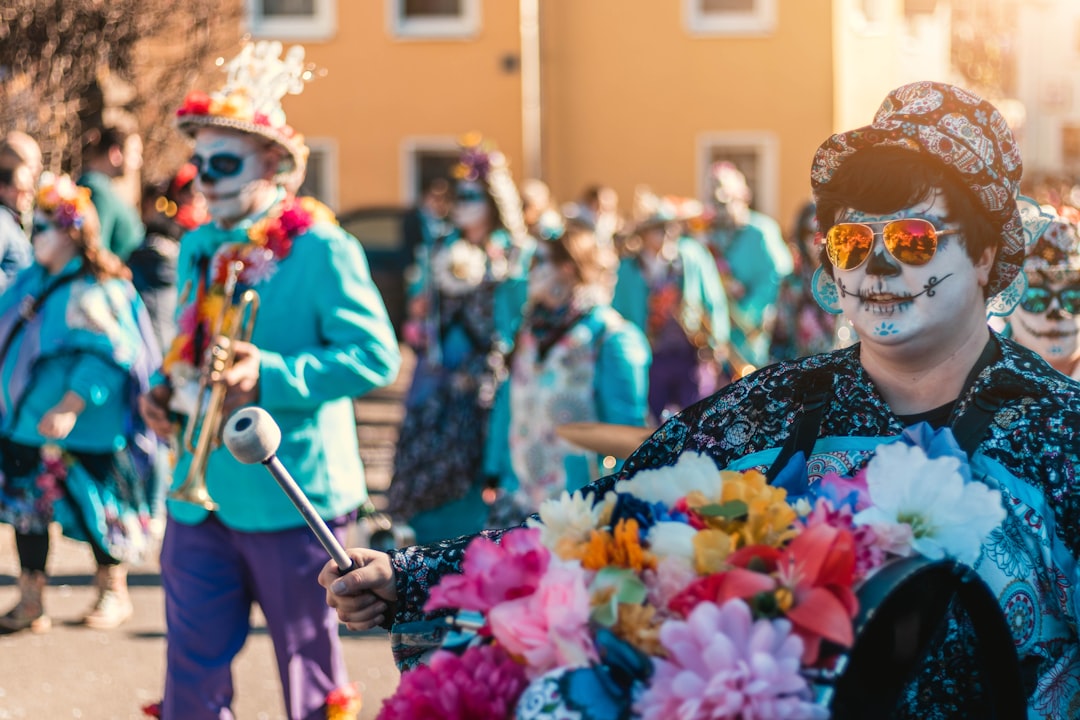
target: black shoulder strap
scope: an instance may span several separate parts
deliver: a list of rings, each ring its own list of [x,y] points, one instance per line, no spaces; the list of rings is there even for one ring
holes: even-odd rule
[[[958,444],[968,456],[972,456],[985,436],[997,412],[1010,402],[1019,398],[1032,395],[1032,388],[1015,381],[1005,380],[997,380],[976,392],[971,402],[961,416],[954,418],[950,424]],[[973,386],[981,372],[995,361],[1001,354],[997,344],[991,337],[964,384],[965,389]]]
[[[808,459],[819,435],[821,420],[832,396],[833,382],[833,372],[823,369],[807,371],[800,379],[796,391],[797,398],[802,406],[802,413],[796,420],[793,428],[779,454],[766,473],[767,481],[772,482],[794,456],[800,451]]]

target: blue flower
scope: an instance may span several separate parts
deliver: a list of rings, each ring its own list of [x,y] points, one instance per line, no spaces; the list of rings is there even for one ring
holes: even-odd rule
[[[946,427],[935,430],[927,422],[921,422],[904,429],[900,441],[909,446],[918,447],[922,449],[930,460],[945,457],[955,457],[961,465],[958,471],[966,483],[971,481],[971,476],[968,456],[960,447],[950,428]]]

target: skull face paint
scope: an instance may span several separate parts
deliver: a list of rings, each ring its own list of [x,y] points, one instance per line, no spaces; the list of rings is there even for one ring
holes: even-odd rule
[[[236,222],[254,213],[262,192],[272,186],[270,179],[266,177],[266,152],[264,142],[257,137],[211,128],[204,128],[197,131],[192,161],[198,170],[195,182],[196,189],[204,195],[210,214],[216,221],[227,224]]]
[[[985,311],[983,288],[987,282],[992,255],[977,266],[970,258],[957,233],[940,236],[936,252],[926,265],[907,265],[896,260],[884,246],[879,223],[896,219],[917,217],[930,221],[938,230],[948,226],[946,202],[938,191],[925,201],[891,214],[873,215],[848,210],[838,221],[872,223],[876,234],[868,258],[852,270],[833,269],[833,275],[840,293],[839,305],[864,342],[883,348],[904,345],[911,348],[947,345],[958,318],[966,318]]]
[[[1009,319],[1014,340],[1034,351],[1059,371],[1071,375],[1080,359],[1080,313],[1074,314],[1068,311],[1077,309],[1072,301],[1080,291],[1080,273],[1074,273],[1053,282],[1042,274],[1028,272],[1029,290]],[[1037,294],[1046,305],[1045,310],[1034,312],[1025,308],[1025,304],[1031,307],[1041,307],[1027,302],[1027,296]],[[1067,297],[1063,303],[1062,294]]]

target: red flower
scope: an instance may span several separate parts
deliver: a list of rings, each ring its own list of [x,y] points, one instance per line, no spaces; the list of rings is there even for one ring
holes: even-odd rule
[[[670,601],[669,608],[676,613],[688,618],[693,609],[702,602],[710,602],[721,606],[729,600],[736,598],[747,599],[763,592],[770,592],[776,588],[776,580],[766,574],[736,567],[729,570],[704,577],[692,583]]]
[[[211,100],[209,96],[205,92],[197,91],[192,91],[187,94],[181,107],[178,109],[177,114],[181,116],[190,114],[199,115],[207,114],[209,111]]]
[[[809,665],[817,660],[821,638],[827,639],[844,647],[850,647],[853,641],[852,619],[858,610],[858,601],[852,588],[855,566],[855,547],[851,531],[820,524],[807,528],[795,538],[784,552],[776,568],[780,584],[793,593],[793,605],[784,613],[794,626],[794,631],[804,639],[803,663]]]
[[[141,707],[141,711],[145,717],[160,718],[161,716],[161,702],[156,702],[147,704]]]
[[[313,218],[300,204],[294,201],[287,204],[283,209],[278,219],[279,224],[287,236],[291,238],[300,235],[311,227],[313,223]]]
[[[257,125],[268,126],[270,125],[269,117],[264,113],[260,112],[256,112],[253,117],[253,123]]]

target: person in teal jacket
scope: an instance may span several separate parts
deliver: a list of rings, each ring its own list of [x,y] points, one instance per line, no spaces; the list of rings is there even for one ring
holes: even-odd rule
[[[0,618],[0,632],[46,631],[51,623],[42,603],[49,546],[49,523],[58,522],[66,535],[90,543],[97,566],[97,601],[82,622],[99,630],[117,626],[132,615],[123,562],[141,559],[148,546],[148,511],[144,493],[149,466],[147,450],[155,441],[134,414],[135,401],[160,359],[149,319],[121,261],[99,245],[97,217],[88,192],[63,175],[41,188],[33,227],[34,261],[0,297],[0,521],[13,525],[21,568],[18,604]]]
[[[192,420],[208,348],[212,358],[224,350],[234,353],[231,364],[208,371],[208,378],[227,387],[222,416],[243,405],[259,404],[274,417],[283,434],[277,454],[318,513],[341,538],[367,496],[352,399],[394,381],[401,362],[395,334],[359,242],[338,226],[330,210],[311,198],[294,198],[286,192],[302,175],[307,150],[277,105],[284,90],[277,72],[301,67],[293,47],[282,68],[274,45],[249,46],[231,64],[226,86],[212,96],[191,92],[178,112],[178,128],[193,138],[197,189],[204,195],[213,221],[185,235],[178,263],[178,332],[155,386],[139,403],[148,423],[162,434],[174,431],[168,408]],[[203,481],[211,502],[189,502],[170,495],[161,559],[167,630],[167,667],[161,716],[167,720],[230,717],[233,694],[231,664],[250,631],[249,616],[254,602],[261,606],[274,647],[289,720],[324,717],[329,695],[348,683],[333,618],[321,609],[322,593],[310,586],[326,554],[292,504],[263,467],[241,464],[222,445],[208,453],[205,472],[191,475],[196,488]],[[259,297],[249,340],[217,336],[220,330],[252,319],[237,302],[250,289]],[[175,469],[174,491],[187,483],[193,456],[181,447]]]
[[[534,242],[525,229],[520,199],[503,155],[476,135],[463,138],[452,218],[457,230],[432,248],[426,260],[419,262],[414,307],[424,330],[417,334],[417,363],[406,399],[406,410],[396,449],[393,478],[388,493],[388,511],[396,521],[407,523],[419,541],[432,541],[486,528],[490,509],[485,493],[484,461],[490,410],[507,371],[502,364],[503,351],[516,332],[526,300],[526,278]]]
[[[575,446],[556,434],[560,424],[594,422],[645,427],[648,412],[647,393],[651,351],[642,331],[610,307],[615,256],[611,247],[599,245],[593,231],[571,221],[550,240],[541,239],[533,256],[528,285],[529,304],[508,359],[509,381],[500,388],[491,416],[486,463],[488,477],[498,479],[499,498],[490,525],[502,526],[519,522],[537,511],[544,500],[575,491],[622,462],[620,458],[600,456]]]
[[[714,213],[713,227],[708,240],[730,300],[731,342],[742,360],[756,369],[770,363],[769,347],[782,281],[794,271],[794,261],[778,223],[771,217],[750,208],[752,195],[744,176],[731,162],[717,162],[712,169],[713,194],[711,199]]]
[[[643,205],[643,217],[637,228],[640,250],[623,258],[620,262],[612,305],[620,314],[646,332],[653,356],[649,377],[648,402],[652,420],[658,424],[672,414],[715,392],[719,387],[720,369],[719,361],[725,357],[729,336],[729,323],[727,299],[713,259],[701,243],[683,233],[683,221],[696,211],[687,209],[693,202],[639,194],[638,203]]]
[[[127,165],[141,166],[141,142],[137,136],[131,135],[116,127],[108,126],[91,132],[83,150],[85,172],[78,180],[78,184],[89,189],[100,220],[102,245],[126,262],[133,251],[141,245],[145,235],[145,228],[134,205],[125,201],[114,188],[113,179],[122,176]]]

